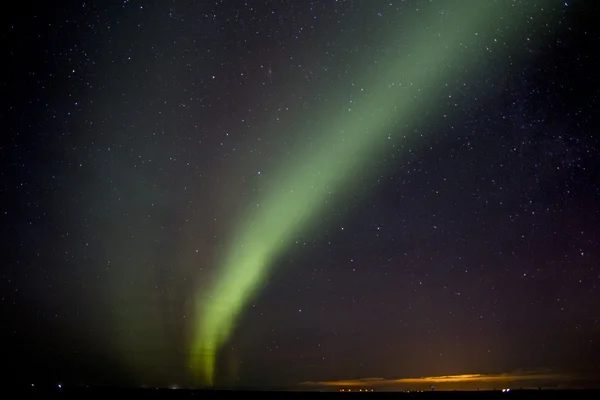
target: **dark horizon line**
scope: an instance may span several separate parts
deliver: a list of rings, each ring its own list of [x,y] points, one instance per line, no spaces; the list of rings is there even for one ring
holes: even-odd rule
[[[107,385],[93,384],[60,384],[17,384],[12,387],[20,387],[34,391],[39,390],[54,390],[58,391],[83,390],[120,390],[124,391],[131,390],[162,391],[195,392],[221,392],[225,391],[246,392],[311,392],[315,393],[320,392],[339,392],[341,388],[311,388],[303,389],[296,387],[263,387],[261,388],[248,386],[236,388],[231,387],[197,388],[192,387],[144,386]],[[406,390],[398,389],[379,389],[365,386],[365,388],[355,388],[346,391],[357,392],[367,389],[375,392],[398,393],[452,392],[500,392],[504,389],[501,387],[493,389],[488,388],[476,389],[436,389],[433,391],[425,387],[421,389]],[[510,388],[510,392],[554,391],[553,392],[569,391],[586,392],[600,392],[600,386],[595,388],[573,387],[563,387],[541,386],[539,387],[528,387]]]

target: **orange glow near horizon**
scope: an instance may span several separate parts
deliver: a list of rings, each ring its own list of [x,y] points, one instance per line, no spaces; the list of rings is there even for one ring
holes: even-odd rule
[[[543,371],[522,372],[495,374],[471,374],[449,375],[422,377],[413,377],[392,379],[375,377],[371,378],[352,379],[331,381],[305,382],[301,383],[302,386],[315,387],[326,387],[338,389],[342,388],[347,391],[351,389],[370,387],[387,390],[408,390],[427,389],[432,385],[439,390],[483,390],[509,388],[535,388],[539,387],[550,388],[559,388],[570,387],[570,383],[574,381],[577,377],[569,375]]]

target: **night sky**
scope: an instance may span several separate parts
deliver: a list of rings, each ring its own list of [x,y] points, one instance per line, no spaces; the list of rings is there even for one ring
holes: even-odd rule
[[[491,0],[329,0],[111,1],[68,1],[52,6],[19,4],[1,17],[2,48],[0,166],[0,302],[3,379],[21,383],[313,388],[368,387],[391,389],[419,387],[462,388],[515,386],[590,387],[599,383],[600,335],[600,54],[599,3],[595,1]]]

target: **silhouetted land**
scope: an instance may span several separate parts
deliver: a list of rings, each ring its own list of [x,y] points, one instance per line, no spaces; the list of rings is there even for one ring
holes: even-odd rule
[[[213,394],[218,395],[226,394],[236,396],[260,396],[266,394],[280,394],[285,398],[303,396],[323,395],[337,393],[336,396],[358,395],[403,398],[459,398],[480,399],[497,398],[501,399],[530,398],[540,399],[561,398],[600,398],[600,390],[512,390],[506,394],[501,391],[450,391],[396,392],[344,393],[332,391],[302,391],[246,390],[242,391],[218,390],[163,389],[143,388],[89,387],[22,387],[16,390],[11,390],[5,387],[5,391],[13,396],[17,394],[51,396],[52,398],[61,397],[86,398],[97,395],[105,398],[109,396],[135,398],[198,398],[208,396]]]

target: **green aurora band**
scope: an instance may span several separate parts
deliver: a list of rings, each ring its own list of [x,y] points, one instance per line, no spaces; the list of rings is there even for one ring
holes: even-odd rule
[[[397,26],[386,33],[383,40],[399,37],[398,28],[418,39],[407,44],[407,51],[363,62],[362,76],[353,81],[361,96],[350,111],[347,103],[324,111],[319,132],[309,132],[317,138],[306,151],[295,154],[281,166],[270,187],[262,191],[256,202],[261,207],[253,207],[240,222],[224,255],[210,290],[196,299],[195,331],[190,351],[190,369],[198,385],[213,386],[218,352],[231,336],[239,316],[264,282],[277,259],[290,248],[296,236],[316,225],[332,196],[356,187],[353,177],[390,146],[389,133],[400,126],[415,125],[425,112],[435,108],[436,88],[454,80],[468,68],[476,68],[487,56],[485,45],[494,46],[495,38],[499,42],[493,51],[506,52],[511,40],[525,23],[537,22],[541,1],[536,6],[507,0],[435,1],[410,15],[401,26]],[[477,48],[478,57],[463,58],[465,48]],[[447,10],[442,16],[438,10],[442,7]],[[424,98],[428,109],[423,110]],[[401,140],[411,139],[400,135]]]

